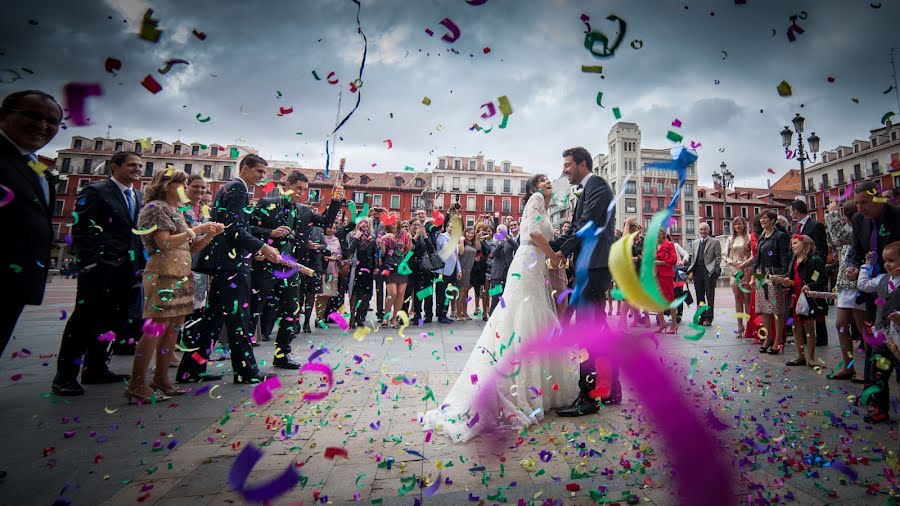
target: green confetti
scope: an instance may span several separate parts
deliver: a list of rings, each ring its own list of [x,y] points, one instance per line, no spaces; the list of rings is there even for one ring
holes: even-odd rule
[[[78,211],[72,211],[71,215],[73,219],[73,226],[77,224],[79,220],[79,214],[76,212]]]
[[[680,143],[683,139],[683,136],[679,134],[676,132],[669,130],[667,134],[666,138],[671,141],[676,143]]]
[[[436,402],[436,400],[433,392],[429,386],[425,386],[425,389],[427,393],[426,396],[421,399],[422,401],[426,401],[430,399]]]
[[[622,118],[622,116],[619,107],[615,107],[614,106],[613,111],[614,116],[617,120]]]

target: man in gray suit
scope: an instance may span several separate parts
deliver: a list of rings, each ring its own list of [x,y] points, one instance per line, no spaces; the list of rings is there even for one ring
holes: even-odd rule
[[[710,236],[710,229],[708,223],[701,223],[699,227],[700,239],[696,241],[691,256],[694,260],[687,272],[693,275],[697,303],[699,308],[700,302],[705,302],[710,309],[706,310],[701,317],[699,324],[711,326],[713,317],[716,281],[721,271],[721,246],[718,240]]]

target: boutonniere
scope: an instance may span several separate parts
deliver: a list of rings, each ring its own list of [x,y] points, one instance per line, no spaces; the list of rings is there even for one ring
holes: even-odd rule
[[[28,162],[28,166],[40,177],[44,177],[47,181],[48,185],[55,186],[61,181],[67,179],[67,176],[61,176],[59,172],[54,168],[50,168],[41,162],[34,160]]]
[[[577,199],[581,196],[583,192],[583,188],[581,189],[578,188],[573,186],[570,190],[571,194]]]

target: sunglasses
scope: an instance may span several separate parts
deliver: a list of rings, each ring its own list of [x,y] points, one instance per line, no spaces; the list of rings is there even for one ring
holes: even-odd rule
[[[9,112],[18,113],[27,118],[33,121],[38,122],[45,121],[48,125],[55,126],[59,126],[63,120],[54,116],[48,116],[35,111],[29,110],[20,110],[14,109]]]

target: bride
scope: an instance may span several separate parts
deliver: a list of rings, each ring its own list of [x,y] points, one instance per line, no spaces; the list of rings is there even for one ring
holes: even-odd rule
[[[424,413],[421,418],[424,427],[446,435],[456,442],[464,442],[499,425],[519,427],[539,422],[548,409],[569,405],[578,395],[579,368],[577,355],[570,357],[559,355],[553,357],[530,355],[507,370],[504,356],[508,356],[529,340],[560,329],[560,325],[550,292],[546,258],[555,256],[547,241],[552,235],[552,226],[546,213],[553,186],[545,175],[535,175],[527,181],[525,197],[527,201],[521,221],[520,245],[510,266],[505,284],[503,303],[494,310],[462,372],[439,408]],[[498,373],[496,391],[488,409],[476,412],[473,403],[490,376]],[[502,363],[504,370],[496,370]]]

